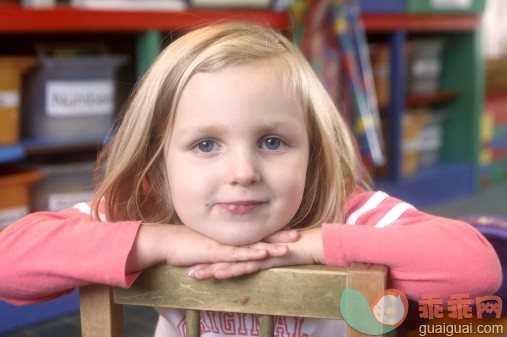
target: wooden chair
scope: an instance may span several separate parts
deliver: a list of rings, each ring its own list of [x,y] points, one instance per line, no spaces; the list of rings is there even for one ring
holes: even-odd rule
[[[187,276],[187,268],[181,268],[164,265],[159,265],[146,270],[138,278],[130,289],[122,289],[99,285],[92,285],[80,288],[81,325],[83,337],[123,337],[123,304],[178,308],[186,310],[187,337],[200,336],[199,310],[259,314],[260,336],[273,336],[274,324],[274,316],[292,316],[342,320],[340,309],[340,296],[344,288],[353,288],[360,291],[370,303],[386,286],[387,270],[385,266],[376,265],[368,267],[362,264],[354,264],[346,268],[335,268],[324,266],[301,266],[276,268],[229,280],[212,280],[198,281]],[[349,327],[346,335],[355,337],[366,336]]]

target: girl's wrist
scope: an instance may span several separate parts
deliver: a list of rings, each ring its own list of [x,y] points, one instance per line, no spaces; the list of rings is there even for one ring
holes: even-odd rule
[[[322,231],[322,227],[316,227],[308,230],[309,237],[308,246],[310,249],[310,253],[315,264],[326,264],[325,260],[323,244]]]
[[[127,273],[137,272],[159,263],[165,262],[166,258],[166,252],[164,247],[167,247],[163,243],[165,241],[165,237],[167,225],[159,224],[150,224],[143,223],[140,226],[132,248],[127,259],[126,269]]]

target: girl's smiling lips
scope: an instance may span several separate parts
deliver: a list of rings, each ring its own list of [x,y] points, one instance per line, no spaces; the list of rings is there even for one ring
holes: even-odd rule
[[[239,215],[248,214],[253,212],[266,203],[265,201],[251,200],[245,200],[243,201],[220,202],[215,204],[227,212],[232,214]]]

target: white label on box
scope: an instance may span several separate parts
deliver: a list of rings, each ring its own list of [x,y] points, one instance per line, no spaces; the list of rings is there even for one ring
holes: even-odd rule
[[[21,206],[19,207],[11,208],[3,210],[0,210],[0,229],[4,229],[5,228],[9,225],[21,218],[29,213],[29,210],[27,206]]]
[[[412,66],[412,75],[415,77],[438,77],[441,71],[441,62],[437,59],[421,59],[414,62]]]
[[[91,200],[93,196],[93,191],[81,191],[83,192],[59,193],[53,193],[48,196],[48,203],[47,207],[48,211],[59,211],[73,206],[81,202],[87,202]]]
[[[68,117],[112,114],[114,106],[114,85],[113,81],[107,80],[98,80],[94,81],[49,81],[46,85],[45,102],[46,114],[53,117]]]
[[[431,0],[431,6],[436,9],[460,9],[465,10],[470,8],[472,4],[472,0]]]
[[[19,95],[17,91],[0,91],[0,108],[17,108],[19,105]]]

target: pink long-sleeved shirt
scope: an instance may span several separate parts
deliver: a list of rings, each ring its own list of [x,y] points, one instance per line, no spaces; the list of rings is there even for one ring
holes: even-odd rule
[[[450,294],[465,293],[475,296],[494,292],[501,285],[501,268],[497,255],[487,240],[471,226],[463,222],[437,217],[418,211],[410,205],[381,192],[367,191],[357,188],[347,201],[345,207],[345,224],[323,224],[323,241],[326,261],[328,265],[343,266],[353,262],[383,264],[389,267],[391,287],[401,290],[410,298],[418,298],[419,294],[438,293],[444,298]],[[82,203],[60,212],[41,212],[26,216],[0,233],[0,298],[13,304],[26,304],[40,302],[57,297],[85,284],[100,283],[123,287],[130,286],[138,274],[126,274],[125,268],[128,255],[133,245],[140,223],[135,221],[113,222],[90,221],[90,205]]]

